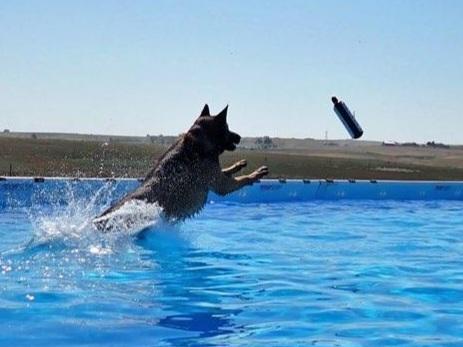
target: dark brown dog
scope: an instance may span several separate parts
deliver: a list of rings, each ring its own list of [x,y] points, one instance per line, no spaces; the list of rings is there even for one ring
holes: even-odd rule
[[[240,142],[241,136],[229,130],[226,118],[228,106],[216,116],[211,116],[208,105],[205,105],[200,115],[188,132],[180,137],[157,161],[154,167],[148,174],[140,187],[126,196],[103,213],[95,222],[100,229],[105,229],[105,218],[101,218],[117,210],[128,201],[139,200],[150,203],[158,203],[163,210],[164,215],[171,220],[182,220],[195,214],[201,210],[205,204],[209,190],[221,195],[225,195],[257,181],[269,173],[267,167],[263,166],[248,175],[237,177],[231,176],[246,166],[246,161],[242,160],[225,169],[220,168],[219,157],[225,150],[232,151],[236,149],[236,145]]]

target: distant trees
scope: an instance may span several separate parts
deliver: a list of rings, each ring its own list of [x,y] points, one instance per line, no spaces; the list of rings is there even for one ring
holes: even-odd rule
[[[262,149],[270,149],[278,147],[276,145],[269,136],[262,136],[264,137],[259,137],[255,140],[255,144],[257,148]]]
[[[164,145],[168,145],[169,143],[169,139],[165,137],[161,134],[156,136],[157,135],[153,135],[147,134],[146,136],[149,143],[153,144]]]
[[[434,148],[442,148],[446,149],[450,148],[450,146],[443,143],[437,143],[434,141],[430,141],[426,143],[426,146]]]
[[[445,143],[440,143],[433,141],[429,141],[425,144],[419,144],[415,142],[407,142],[401,143],[389,141],[383,141],[382,145],[385,146],[391,146],[410,147],[414,147],[418,148],[422,147],[435,148],[447,149],[451,148],[450,145],[444,144]]]

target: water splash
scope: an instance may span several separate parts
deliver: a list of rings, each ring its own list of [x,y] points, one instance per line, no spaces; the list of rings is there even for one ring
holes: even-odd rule
[[[149,203],[138,200],[132,200],[127,202],[118,209],[102,217],[97,218],[93,220],[93,223],[98,224],[104,224],[104,231],[114,231],[127,233],[130,235],[134,235],[147,228],[157,225],[162,219],[162,208],[156,203]]]
[[[26,247],[30,250],[36,248],[50,247],[67,248],[83,250],[95,255],[105,255],[113,253],[113,248],[118,244],[146,229],[163,223],[162,210],[158,204],[151,204],[140,201],[131,201],[123,205],[119,210],[105,216],[105,221],[112,233],[102,232],[95,227],[95,217],[111,204],[114,199],[117,188],[117,184],[113,182],[107,182],[94,193],[83,196],[77,193],[76,186],[71,183],[67,184],[65,189],[54,199],[50,205],[45,207],[39,203],[36,208],[31,208],[28,212],[32,227],[32,238]],[[65,200],[64,205],[59,201]]]

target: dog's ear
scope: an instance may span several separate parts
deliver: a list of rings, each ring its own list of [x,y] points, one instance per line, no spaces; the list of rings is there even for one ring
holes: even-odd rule
[[[208,104],[204,104],[206,105],[204,106],[202,111],[201,112],[200,117],[205,116],[210,116],[210,112]]]
[[[226,123],[227,119],[228,104],[220,113],[216,115],[216,119],[224,123]]]

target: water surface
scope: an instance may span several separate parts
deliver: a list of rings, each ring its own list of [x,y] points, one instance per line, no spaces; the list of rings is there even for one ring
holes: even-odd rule
[[[97,234],[88,227],[88,220],[101,206],[78,201],[66,206],[9,207],[0,210],[0,326],[0,345],[9,346],[73,345],[156,346],[463,346],[463,202],[337,201],[266,204],[209,204],[198,217],[174,227],[161,222],[139,234],[123,233]]]

